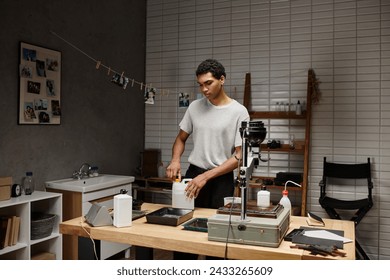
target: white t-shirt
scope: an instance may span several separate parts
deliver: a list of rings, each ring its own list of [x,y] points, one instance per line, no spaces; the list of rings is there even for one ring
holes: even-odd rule
[[[235,148],[242,145],[242,140],[240,133],[241,121],[249,121],[249,115],[247,109],[235,100],[226,105],[220,106],[214,106],[206,97],[195,101],[190,104],[182,120],[179,125],[180,129],[193,136],[194,147],[190,154],[188,161],[192,164],[205,169],[211,169],[220,165],[232,156]]]

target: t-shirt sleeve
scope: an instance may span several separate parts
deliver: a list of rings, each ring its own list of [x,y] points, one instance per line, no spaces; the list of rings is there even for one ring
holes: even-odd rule
[[[240,133],[241,123],[244,121],[249,121],[250,119],[249,114],[245,106],[241,113],[238,119],[236,135],[235,140],[235,147],[243,146],[242,145],[242,138]]]
[[[189,134],[191,134],[193,130],[193,127],[191,118],[190,107],[188,107],[183,118],[179,124],[179,128]]]

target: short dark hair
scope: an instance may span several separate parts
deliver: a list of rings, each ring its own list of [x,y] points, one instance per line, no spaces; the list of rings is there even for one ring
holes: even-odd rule
[[[224,67],[221,63],[214,59],[208,59],[200,63],[196,71],[196,76],[210,72],[216,79],[220,79],[222,75],[223,76],[226,78],[225,68]]]

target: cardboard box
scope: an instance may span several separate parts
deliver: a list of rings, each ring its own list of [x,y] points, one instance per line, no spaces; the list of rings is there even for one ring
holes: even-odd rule
[[[54,253],[46,252],[41,252],[36,254],[31,257],[31,260],[56,260],[56,255]]]
[[[11,198],[11,193],[12,177],[0,177],[0,201],[7,200]]]
[[[158,177],[158,166],[161,160],[161,155],[160,150],[156,149],[147,149],[142,152],[142,158],[141,175],[145,177]]]

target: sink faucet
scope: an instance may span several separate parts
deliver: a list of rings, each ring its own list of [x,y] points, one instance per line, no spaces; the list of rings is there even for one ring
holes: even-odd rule
[[[83,163],[79,169],[79,170],[74,172],[72,177],[75,179],[81,179],[85,177],[89,177],[89,175],[91,168],[90,164],[86,163]]]

